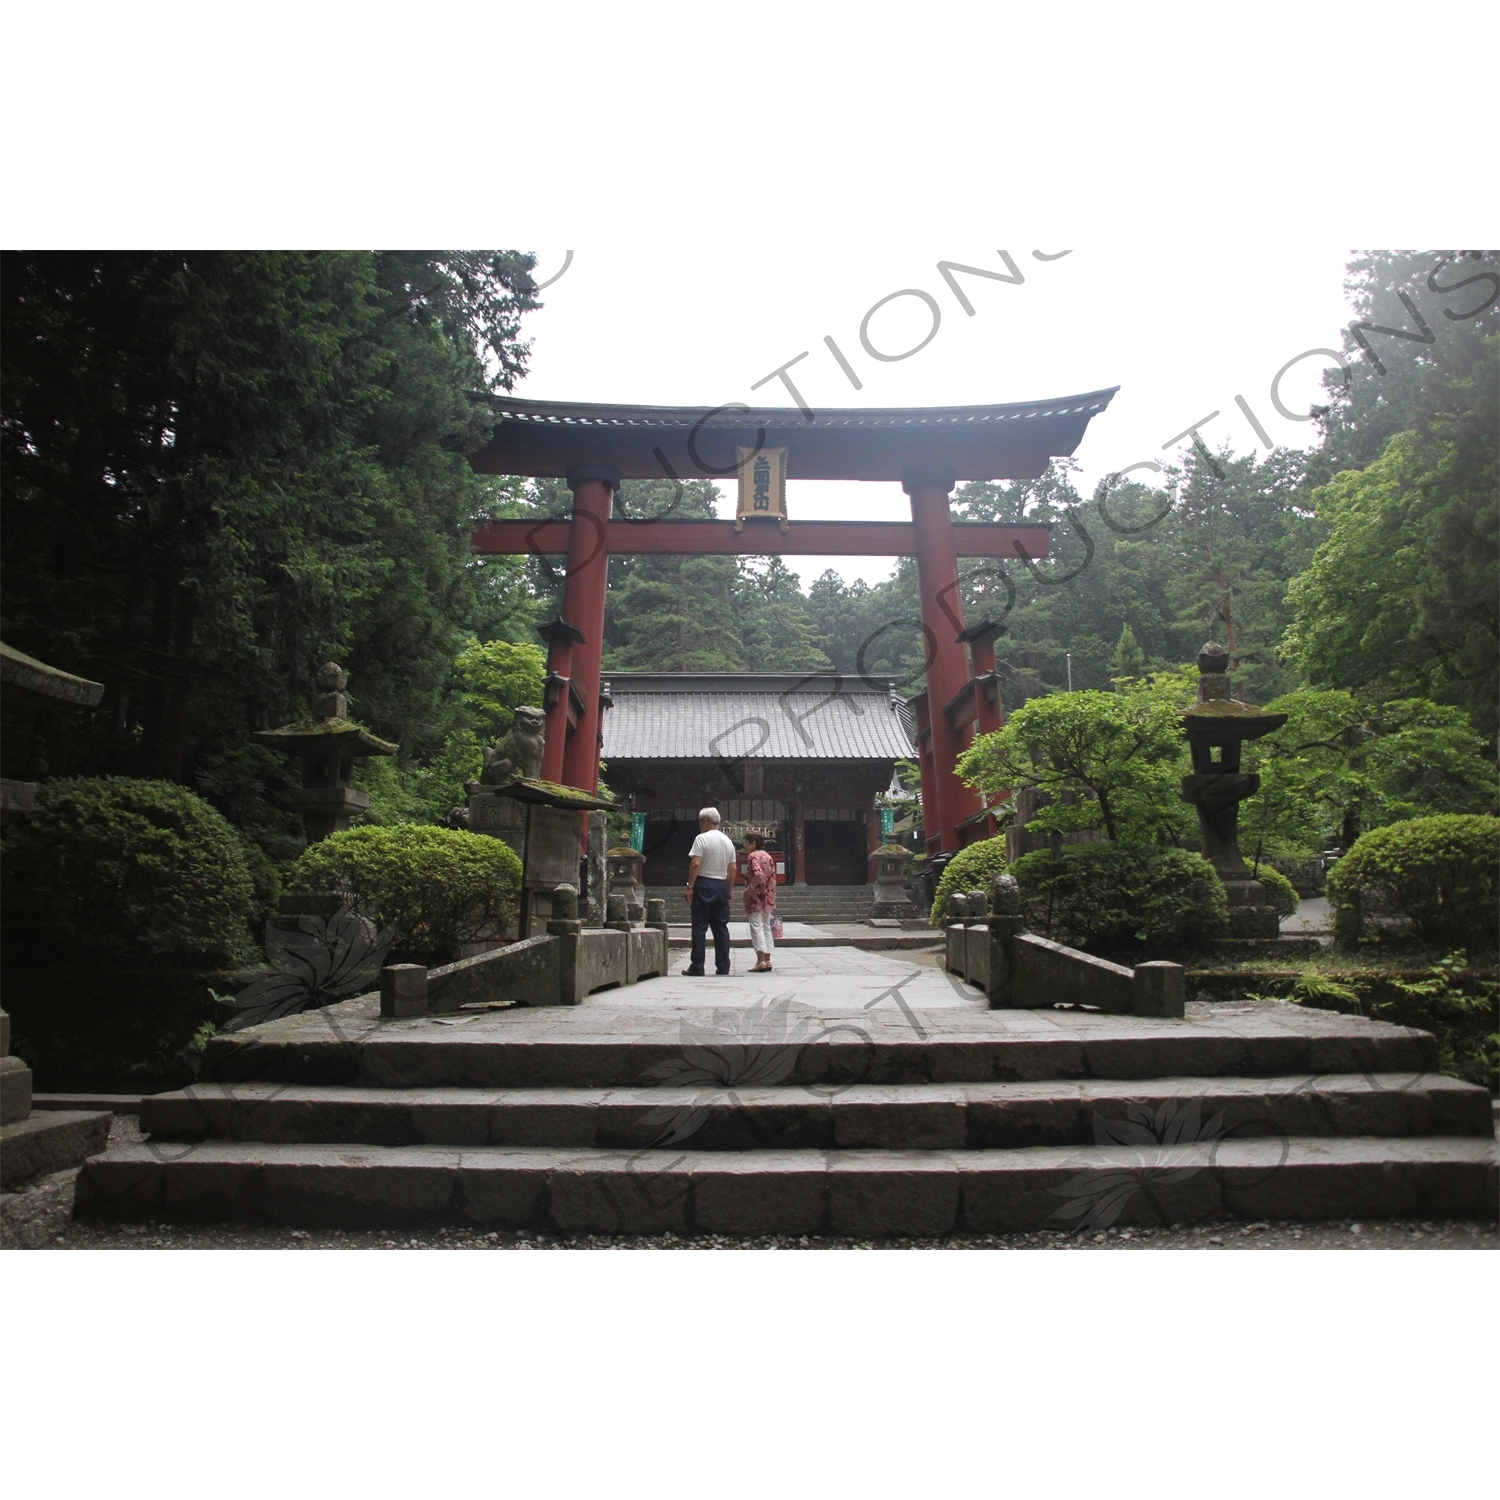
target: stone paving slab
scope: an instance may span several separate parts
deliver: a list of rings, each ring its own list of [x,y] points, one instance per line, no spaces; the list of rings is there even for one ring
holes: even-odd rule
[[[1106,1195],[1128,1192],[1117,1222],[1136,1225],[1213,1217],[1316,1219],[1382,1214],[1492,1218],[1497,1210],[1496,1142],[1474,1138],[1428,1137],[1402,1140],[1258,1139],[1174,1147],[1048,1147],[963,1152],[797,1151],[643,1153],[491,1147],[473,1151],[205,1142],[169,1165],[154,1144],[121,1146],[87,1164],[78,1181],[77,1212],[86,1217],[187,1221],[219,1219],[346,1227],[451,1223],[512,1228],[541,1225],[566,1233],[743,1233],[774,1218],[777,1233],[942,1234],[1069,1226]]]
[[[147,1099],[140,1126],[156,1140],[216,1138],[277,1143],[645,1148],[667,1141],[700,1150],[879,1148],[884,1149],[979,1149],[1096,1142],[1104,1120],[1118,1122],[1128,1136],[1259,1134],[1398,1137],[1445,1134],[1493,1137],[1491,1102],[1483,1087],[1431,1074],[1276,1078],[1183,1078],[966,1084],[856,1085],[831,1093],[819,1088],[719,1086],[637,1088],[386,1089],[268,1084],[201,1085]]]

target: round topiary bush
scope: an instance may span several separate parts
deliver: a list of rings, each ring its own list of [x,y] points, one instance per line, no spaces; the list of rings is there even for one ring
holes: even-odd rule
[[[1500,918],[1500,817],[1449,814],[1401,821],[1363,834],[1329,874],[1328,889],[1336,939],[1349,946],[1373,930],[1374,920],[1383,910],[1408,919],[1416,935],[1428,943],[1488,952],[1495,949]]]
[[[1010,869],[1020,885],[1028,930],[1045,937],[1088,949],[1127,950],[1146,945],[1171,948],[1192,946],[1222,935],[1228,926],[1227,900],[1222,883],[1203,856],[1173,847],[1092,843],[1065,847],[1056,855],[1044,850],[1023,856]]]
[[[332,890],[350,893],[358,910],[395,934],[391,960],[435,964],[451,961],[462,946],[501,932],[513,931],[518,914],[522,871],[520,859],[499,838],[421,824],[353,828],[308,847],[293,867],[288,888],[300,891]]]
[[[158,961],[180,967],[219,968],[248,958],[255,893],[241,840],[228,822],[206,802],[182,786],[169,782],[110,777],[57,779],[38,785],[36,813],[4,838],[6,898],[57,935],[54,943],[122,963]]]
[[[1262,864],[1253,868],[1254,877],[1263,885],[1269,903],[1283,919],[1295,913],[1301,898],[1289,879],[1270,865]]]
[[[945,925],[948,899],[952,893],[979,890],[988,893],[993,879],[1007,870],[1006,839],[1000,836],[970,845],[959,851],[944,867],[936,889],[930,915],[930,924],[938,929]]]

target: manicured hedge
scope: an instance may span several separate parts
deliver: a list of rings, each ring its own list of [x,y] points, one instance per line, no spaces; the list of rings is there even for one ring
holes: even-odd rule
[[[1004,835],[970,845],[956,853],[942,871],[936,890],[930,916],[931,926],[941,928],[946,920],[948,898],[952,893],[979,890],[988,894],[994,877],[1006,872],[1006,841]]]
[[[159,960],[180,967],[220,968],[250,958],[255,894],[242,841],[228,822],[206,802],[178,784],[157,781],[110,777],[57,779],[38,785],[36,814],[4,836],[4,889],[13,916],[24,910],[28,927],[49,932],[60,956],[95,955],[99,960],[132,963]]]
[[[352,895],[359,910],[396,936],[389,960],[436,964],[453,960],[461,946],[501,932],[515,931],[522,873],[520,860],[503,841],[482,835],[421,824],[353,828],[334,835],[308,848],[293,867],[288,888],[299,891],[342,891]]]
[[[1254,877],[1264,886],[1269,904],[1275,908],[1280,918],[1285,918],[1295,913],[1301,898],[1289,879],[1270,865],[1262,864],[1254,868]]]
[[[1189,947],[1222,935],[1227,928],[1228,910],[1224,887],[1203,856],[1173,847],[1092,843],[1065,847],[1056,855],[1044,850],[1023,856],[1010,869],[1020,885],[1028,930],[1044,937],[1084,948],[1105,951]]]
[[[1415,934],[1426,942],[1478,952],[1495,950],[1500,919],[1500,817],[1449,814],[1403,821],[1364,833],[1334,868],[1327,883],[1337,940],[1348,946],[1373,933],[1382,910],[1409,920]]]

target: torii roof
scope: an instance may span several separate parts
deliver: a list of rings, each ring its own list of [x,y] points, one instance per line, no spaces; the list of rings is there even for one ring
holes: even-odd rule
[[[810,420],[799,408],[737,408],[633,406],[536,401],[499,394],[488,397],[498,421],[491,442],[469,459],[477,472],[542,477],[562,476],[571,464],[612,464],[628,479],[665,478],[657,449],[680,479],[733,474],[736,446],[755,447],[762,429],[764,446],[788,448],[788,478],[899,481],[904,469],[939,464],[955,469],[960,480],[1025,479],[1043,474],[1051,457],[1071,455],[1081,440],[1092,416],[1104,410],[1119,387],[1039,401],[991,405],[914,408],[820,408]]]
[[[614,704],[603,716],[603,759],[611,764],[623,760],[893,760],[914,755],[903,702],[894,694],[895,677],[742,673],[604,673]]]

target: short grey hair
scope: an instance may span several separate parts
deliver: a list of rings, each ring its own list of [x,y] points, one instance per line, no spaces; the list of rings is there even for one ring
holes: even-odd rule
[[[698,815],[699,821],[706,821],[716,826],[722,822],[718,809],[714,807],[701,808]]]

